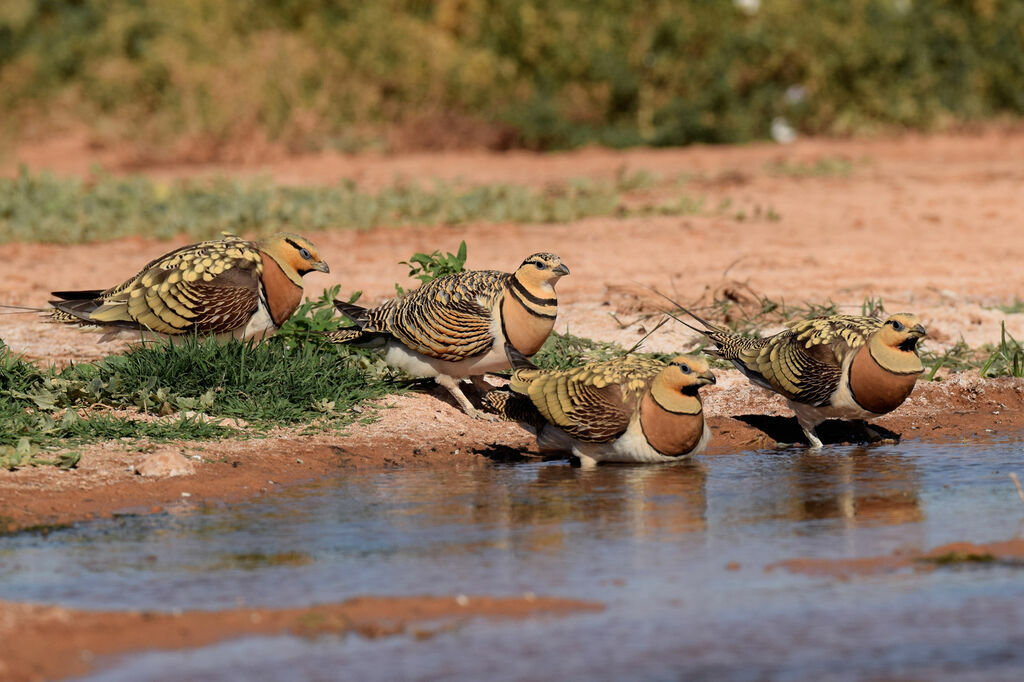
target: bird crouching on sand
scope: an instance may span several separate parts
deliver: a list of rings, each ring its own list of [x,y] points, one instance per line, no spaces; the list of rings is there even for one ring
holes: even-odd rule
[[[812,448],[822,448],[822,443],[815,428],[826,419],[870,419],[893,411],[908,398],[924,368],[918,350],[918,343],[927,333],[917,316],[909,313],[895,313],[884,321],[873,317],[838,315],[800,320],[776,335],[758,339],[748,338],[712,324],[679,306],[684,312],[702,325],[702,330],[676,317],[680,322],[708,338],[718,349],[707,351],[730,361],[753,383],[780,394],[786,398]],[[876,433],[865,424],[869,437],[878,437]]]
[[[710,431],[705,423],[699,389],[716,381],[705,359],[694,355],[677,356],[666,363],[633,355],[565,370],[547,370],[536,368],[510,349],[510,360],[516,368],[507,387],[492,391],[484,397],[484,405],[504,419],[521,422],[536,434],[540,451],[560,451],[574,454],[585,467],[601,461],[654,463],[677,461],[703,451],[710,438]]]
[[[526,258],[514,273],[485,270],[455,273],[429,281],[402,297],[389,300],[372,310],[335,300],[336,307],[356,325],[326,334],[335,343],[383,347],[384,362],[417,378],[431,378],[448,390],[461,408],[472,417],[488,417],[474,408],[458,386],[460,380],[510,368],[504,345],[509,342],[522,356],[530,357],[540,349],[553,328],[557,312],[555,284],[570,271],[555,254],[538,252]]]
[[[302,302],[303,276],[310,271],[329,272],[316,247],[304,237],[287,233],[279,233],[255,242],[228,235],[223,238],[184,246],[155,259],[122,284],[106,290],[60,291],[51,293],[60,300],[51,301],[53,321],[106,328],[108,332],[101,341],[126,332],[137,335],[140,331],[168,337],[191,333],[240,338],[260,338],[277,330]]]

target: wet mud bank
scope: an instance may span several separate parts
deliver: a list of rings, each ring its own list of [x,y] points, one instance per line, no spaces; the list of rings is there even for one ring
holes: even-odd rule
[[[13,682],[62,678],[86,673],[124,653],[150,649],[172,650],[199,647],[231,638],[288,634],[309,638],[357,634],[370,639],[402,635],[424,639],[474,619],[520,619],[561,616],[602,610],[602,605],[594,602],[527,595],[507,598],[459,595],[410,597],[360,597],[333,604],[287,609],[246,608],[218,611],[148,612],[84,611],[44,605],[0,602],[0,678]]]

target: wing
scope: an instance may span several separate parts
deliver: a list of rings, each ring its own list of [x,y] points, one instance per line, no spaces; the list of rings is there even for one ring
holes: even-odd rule
[[[368,332],[386,331],[412,350],[427,356],[448,361],[458,361],[483,354],[491,350],[495,341],[492,331],[493,311],[511,275],[495,271],[472,271],[445,276],[427,283],[402,298],[390,301],[368,313],[363,329]]]
[[[255,245],[236,237],[228,237],[222,240],[209,241],[180,248],[153,261],[135,276],[118,286],[106,291],[95,302],[99,305],[88,314],[88,321],[125,326],[136,326],[171,335],[194,331],[200,333],[225,333],[244,327],[258,308],[262,256]]]
[[[756,373],[772,388],[793,401],[818,406],[827,404],[841,381],[843,363],[850,352],[864,345],[868,337],[881,326],[882,322],[873,318],[837,315],[824,318],[816,318],[795,323],[788,330],[768,339],[766,344],[762,349],[746,351],[740,354],[740,359],[747,368]]]
[[[662,368],[659,363],[630,356],[622,359],[588,365],[568,371],[520,370],[515,372],[510,386],[513,391],[527,394],[537,409],[546,420],[573,437],[585,442],[608,442],[621,435],[627,429],[641,397],[651,381]]]

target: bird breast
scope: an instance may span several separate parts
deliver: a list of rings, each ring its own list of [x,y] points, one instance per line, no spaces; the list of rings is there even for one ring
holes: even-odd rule
[[[279,327],[289,318],[301,302],[303,289],[290,280],[273,258],[264,253],[263,258],[262,284],[266,297],[268,308],[275,325]]]
[[[521,300],[510,290],[505,293],[500,308],[502,328],[505,339],[524,355],[531,356],[538,352],[553,328],[555,320],[553,310],[549,311],[547,306],[534,305],[533,302]]]
[[[680,414],[669,412],[656,402],[649,391],[642,399],[640,410],[640,423],[647,441],[656,451],[669,456],[676,456],[688,453],[698,445],[704,432],[704,421],[702,411],[695,414]]]
[[[899,374],[886,370],[872,357],[869,347],[866,343],[857,352],[849,370],[849,386],[854,399],[860,406],[869,411],[878,414],[888,413],[902,404],[914,389],[919,373]]]

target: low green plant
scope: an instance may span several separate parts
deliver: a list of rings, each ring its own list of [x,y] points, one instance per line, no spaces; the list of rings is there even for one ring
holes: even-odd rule
[[[1015,297],[1014,302],[1010,304],[1000,305],[994,307],[1005,314],[1017,314],[1024,313],[1024,300]]]
[[[318,298],[314,299],[307,298],[267,342],[295,346],[310,343],[327,343],[322,333],[335,330],[341,326],[342,318],[338,316],[334,303],[340,294],[340,285],[335,285],[329,289],[324,290]],[[354,303],[361,297],[362,291],[355,291],[349,296],[348,303]]]
[[[567,332],[563,334],[552,332],[540,350],[532,357],[532,362],[538,366],[547,369],[567,369],[591,362],[604,361],[625,355],[626,349],[614,343],[596,341],[584,337],[580,337]]]
[[[1024,347],[1008,332],[1004,320],[1001,324],[1001,332],[999,344],[991,348],[991,353],[982,366],[980,370],[981,375],[987,377],[1005,376],[1018,377],[1024,376]]]
[[[430,254],[416,253],[407,261],[400,261],[400,264],[409,266],[409,277],[420,280],[422,284],[444,276],[464,271],[464,267],[467,257],[467,245],[463,239],[456,254],[449,252],[443,255],[437,249]],[[402,296],[407,292],[396,282],[395,287],[397,295]]]
[[[864,299],[861,305],[861,315],[869,317],[876,317],[880,318],[886,314],[886,310],[883,299],[880,297],[869,296]]]
[[[921,350],[920,355],[925,368],[924,379],[929,381],[936,380],[939,370],[945,369],[951,372],[967,371],[978,367],[980,360],[978,351],[970,348],[962,339],[955,344],[940,353],[926,348]]]

